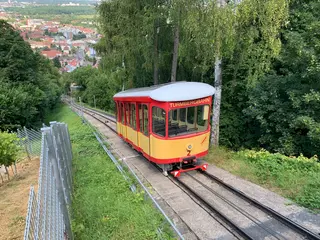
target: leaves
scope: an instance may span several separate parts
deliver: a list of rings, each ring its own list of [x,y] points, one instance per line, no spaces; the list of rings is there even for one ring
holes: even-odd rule
[[[59,101],[60,92],[58,80],[60,76],[56,68],[55,69],[50,61],[37,53],[34,53],[28,43],[24,41],[11,25],[0,19],[0,129],[13,129],[22,126],[36,125],[40,119],[44,116],[46,110],[51,108]]]
[[[17,136],[15,134],[6,132],[0,132],[0,166],[3,165],[4,165],[7,167],[11,165],[15,162],[17,156],[18,150],[17,142],[18,140]]]

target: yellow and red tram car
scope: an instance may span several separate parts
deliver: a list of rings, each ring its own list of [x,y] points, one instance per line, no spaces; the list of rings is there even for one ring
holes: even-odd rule
[[[210,134],[210,111],[212,103],[212,96],[216,90],[213,87],[205,83],[193,82],[178,82],[137,89],[131,89],[117,93],[114,97],[117,109],[117,132],[124,140],[132,145],[136,150],[140,152],[149,160],[159,165],[163,170],[166,175],[171,169],[173,175],[177,177],[182,172],[198,169],[206,170],[208,164],[201,164],[200,158],[204,156],[208,153]]]

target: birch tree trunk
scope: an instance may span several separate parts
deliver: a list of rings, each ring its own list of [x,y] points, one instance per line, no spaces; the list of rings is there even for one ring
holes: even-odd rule
[[[212,121],[211,140],[211,145],[215,146],[219,146],[219,131],[220,113],[221,97],[222,77],[222,69],[221,65],[222,61],[220,58],[217,58],[215,64],[215,83],[214,81],[215,91],[213,109]]]
[[[153,52],[154,50],[153,57],[153,61],[154,59],[153,65],[154,69],[153,70],[153,79],[154,85],[158,85],[159,71],[159,61],[158,40],[159,36],[158,35],[159,27],[158,20],[156,20],[154,31],[154,47]]]
[[[220,58],[216,57],[215,66],[215,83],[214,81],[215,91],[213,109],[212,123],[211,138],[211,145],[215,146],[219,146],[219,132],[220,116],[220,112],[222,85],[222,60],[220,56]],[[218,0],[217,3],[218,7],[224,7],[226,3],[226,0]]]
[[[174,43],[173,56],[172,67],[171,78],[171,82],[176,82],[176,78],[177,66],[178,58],[179,40],[179,25],[178,23],[175,27],[174,34]]]

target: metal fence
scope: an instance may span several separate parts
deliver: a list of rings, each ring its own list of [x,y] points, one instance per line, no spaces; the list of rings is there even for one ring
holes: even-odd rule
[[[40,156],[41,152],[41,141],[42,135],[41,131],[39,131],[32,129],[28,129],[25,127],[22,129],[18,129],[17,131],[17,135],[19,139],[19,144],[21,148],[25,149],[26,152],[29,158],[31,157]]]
[[[72,183],[72,150],[67,124],[56,122],[51,122],[49,127],[45,127],[41,129],[41,152],[38,185],[38,194],[32,185],[29,197],[24,239],[33,239],[37,240],[48,239],[73,239],[70,224],[70,213],[69,208],[71,203]],[[33,147],[30,152],[35,152]]]

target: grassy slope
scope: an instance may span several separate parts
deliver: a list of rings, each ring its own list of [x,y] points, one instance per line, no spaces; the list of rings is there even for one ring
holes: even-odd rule
[[[107,156],[102,149],[88,126],[82,124],[80,118],[67,107],[63,106],[55,111],[48,119],[67,123],[70,131],[74,157],[73,161],[74,181],[73,208],[73,229],[75,233],[75,239],[131,239],[157,239],[156,229],[163,223],[162,217],[152,205],[144,201],[143,194],[139,193],[135,194],[130,191],[128,183],[125,181],[112,162]],[[166,239],[170,238],[166,235]]]
[[[267,152],[258,152],[246,150],[235,153],[221,148],[217,149],[212,149],[207,157],[206,161],[213,163],[217,166],[243,178],[260,185],[294,201],[295,202],[300,205],[319,212],[320,208],[320,163],[316,163],[316,159],[309,159],[301,157],[297,158],[291,158],[278,154],[271,154]]]

